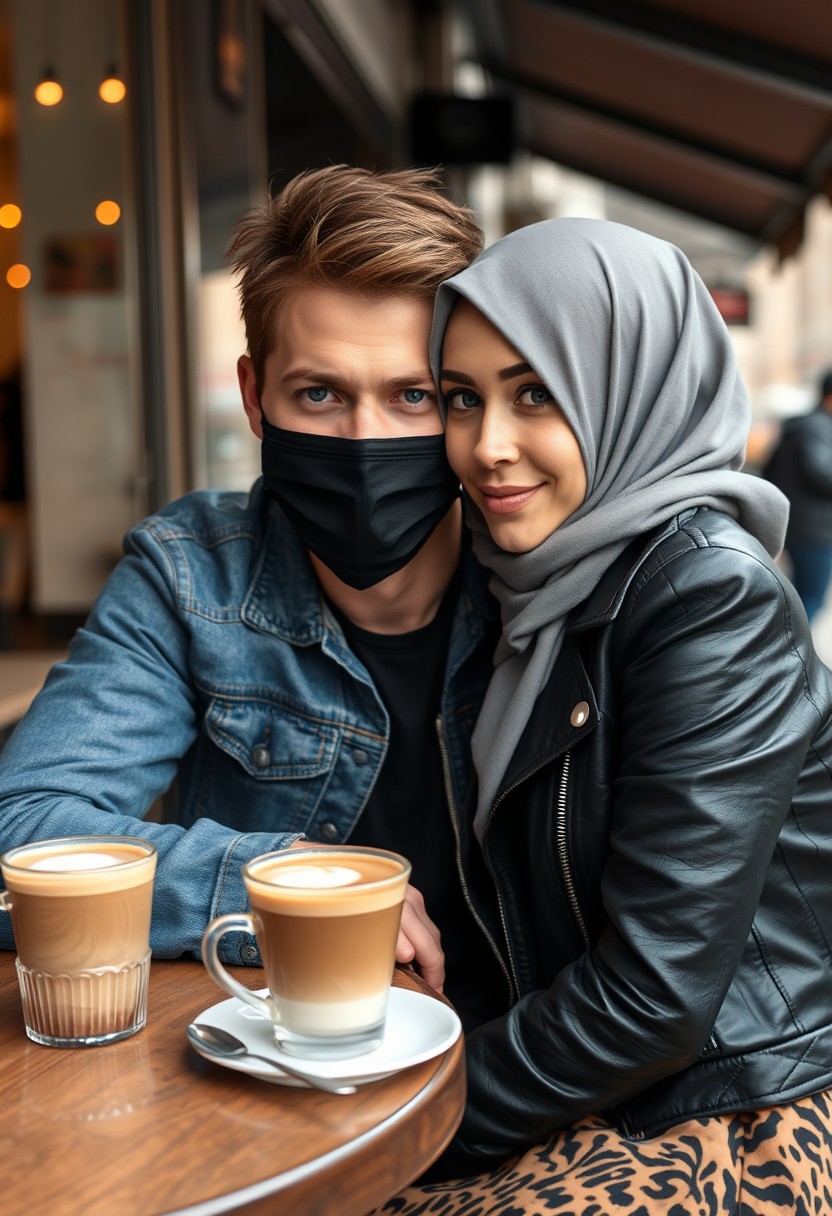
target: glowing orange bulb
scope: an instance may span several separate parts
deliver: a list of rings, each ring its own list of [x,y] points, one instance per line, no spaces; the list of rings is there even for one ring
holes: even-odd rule
[[[44,106],[53,106],[59,103],[63,96],[63,90],[60,84],[56,80],[47,78],[41,81],[34,90],[34,96],[39,103]]]
[[[8,229],[16,227],[21,221],[22,217],[22,213],[20,208],[14,204],[6,204],[0,207],[0,227]]]
[[[121,216],[121,210],[118,204],[111,200],[104,200],[98,204],[95,210],[95,214],[96,218],[100,224],[107,226],[115,224]]]
[[[109,104],[116,104],[122,101],[126,94],[126,88],[122,80],[114,76],[104,79],[99,87],[99,95],[103,101]]]
[[[7,283],[13,288],[22,288],[28,285],[31,279],[31,272],[25,264],[14,264],[7,269],[6,278]]]

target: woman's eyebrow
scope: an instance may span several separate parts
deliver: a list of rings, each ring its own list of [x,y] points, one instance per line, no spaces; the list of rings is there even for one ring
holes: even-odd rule
[[[524,361],[501,370],[498,374],[498,378],[502,381],[511,379],[518,375],[532,373],[532,369],[529,364]]]
[[[523,374],[533,374],[533,369],[524,361],[498,371],[498,377],[502,382]],[[441,369],[440,380],[450,380],[467,385],[474,386],[475,382],[471,377],[464,373],[450,369]]]

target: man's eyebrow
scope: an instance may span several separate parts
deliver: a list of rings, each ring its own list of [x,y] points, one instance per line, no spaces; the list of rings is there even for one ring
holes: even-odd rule
[[[433,384],[433,377],[431,371],[427,368],[418,369],[406,375],[397,376],[388,381],[389,386],[393,388],[405,388],[426,383]]]
[[[351,379],[336,371],[311,367],[294,367],[286,371],[282,377],[283,381],[295,380],[306,381],[342,387],[348,387],[353,383]],[[432,375],[428,367],[423,367],[404,374],[398,375],[386,381],[385,385],[393,389],[400,389],[427,383],[432,384]]]
[[[321,367],[313,367],[299,366],[288,370],[282,375],[282,380],[302,380],[323,381],[329,383],[344,383],[344,378],[336,371],[322,369]]]
[[[498,371],[498,378],[502,381],[511,379],[519,375],[532,373],[532,369],[529,364],[524,361]],[[471,377],[464,373],[450,369],[442,369],[440,376],[441,380],[451,380],[474,387],[475,382]]]

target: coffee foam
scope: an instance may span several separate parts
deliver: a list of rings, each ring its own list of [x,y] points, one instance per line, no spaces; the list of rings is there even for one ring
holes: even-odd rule
[[[329,889],[351,885],[362,880],[362,874],[358,871],[344,866],[307,865],[290,868],[283,872],[278,871],[270,877],[275,886],[307,889]]]
[[[30,864],[27,868],[33,870],[56,872],[63,872],[96,870],[122,864],[125,858],[103,853],[67,853],[41,857]]]
[[[408,863],[384,855],[364,854],[345,845],[342,849],[329,849],[309,854],[297,849],[298,856],[292,858],[290,849],[277,857],[269,857],[244,870],[244,879],[252,905],[289,915],[314,918],[344,915],[357,915],[401,904],[410,870]],[[350,881],[315,885],[294,882],[292,876],[298,872],[318,871],[339,874],[350,872]]]
[[[2,868],[4,883],[9,890],[48,896],[79,896],[127,889],[152,881],[156,866],[156,854],[137,844],[112,841],[92,850],[88,843],[68,844],[33,844],[7,859]]]

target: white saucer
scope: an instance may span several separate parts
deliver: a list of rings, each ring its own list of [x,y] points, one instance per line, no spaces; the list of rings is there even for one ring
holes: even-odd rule
[[[357,1085],[375,1081],[440,1054],[453,1044],[461,1032],[461,1024],[455,1012],[444,1003],[424,994],[393,986],[390,991],[384,1037],[378,1048],[364,1055],[342,1060],[326,1061],[293,1055],[290,1060],[311,1075],[333,1078]],[[273,1059],[279,1065],[281,1055],[274,1041],[271,1022],[237,998],[231,998],[209,1007],[193,1020],[231,1032],[245,1043],[249,1051]],[[191,1047],[211,1062],[281,1085],[307,1087],[304,1082],[279,1071],[267,1063],[244,1057],[218,1057],[192,1042]]]

